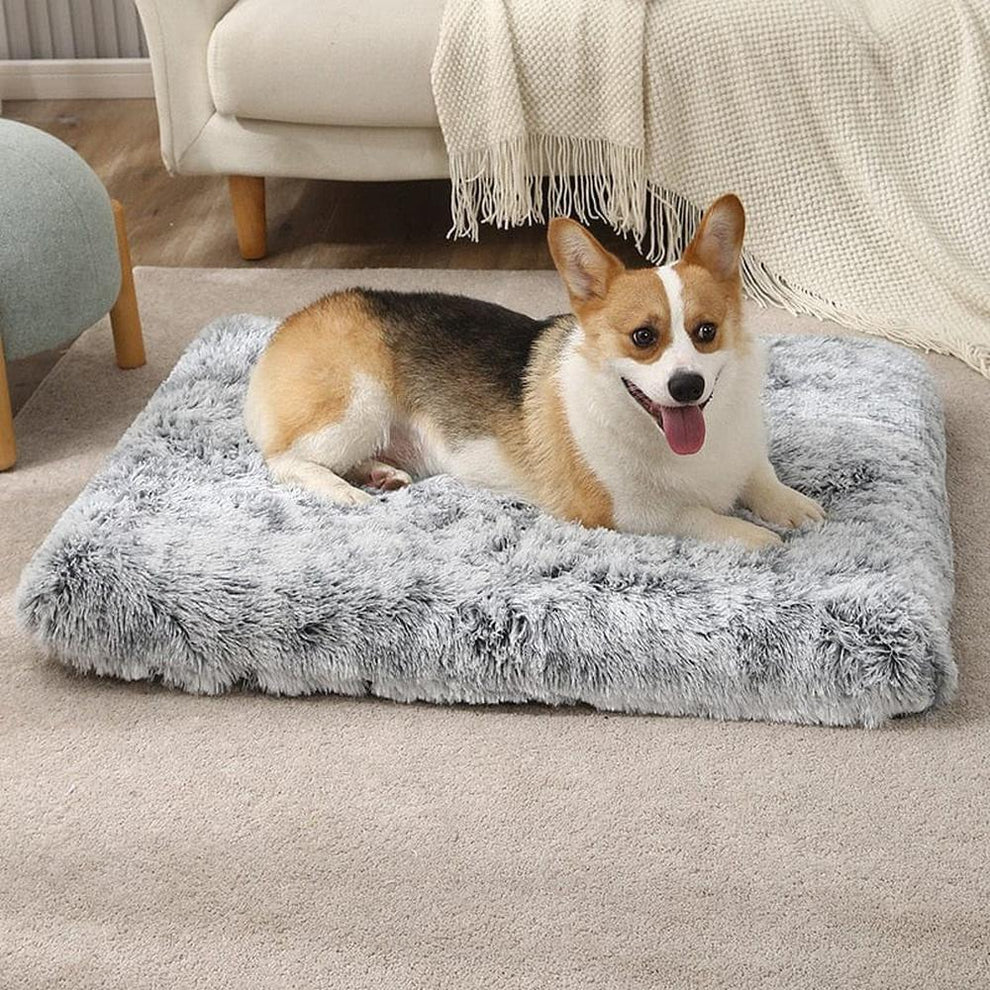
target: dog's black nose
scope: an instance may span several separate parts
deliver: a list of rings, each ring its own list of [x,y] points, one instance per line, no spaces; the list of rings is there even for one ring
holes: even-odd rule
[[[671,396],[676,402],[688,403],[697,401],[703,393],[705,388],[705,381],[702,375],[691,372],[675,372],[668,381],[668,389]]]

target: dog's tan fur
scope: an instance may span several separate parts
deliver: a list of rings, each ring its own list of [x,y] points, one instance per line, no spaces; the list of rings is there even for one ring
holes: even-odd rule
[[[571,329],[570,321],[564,320],[540,339],[536,346],[526,386],[522,443],[510,452],[523,477],[530,479],[530,497],[556,515],[592,527],[613,527],[612,499],[607,490],[591,470],[574,441],[568,423],[555,373],[562,347]]]
[[[251,402],[268,411],[264,431],[256,439],[265,457],[285,452],[300,436],[342,419],[351,400],[355,372],[362,372],[374,377],[390,390],[396,390],[393,358],[383,341],[380,329],[371,318],[361,293],[351,290],[324,297],[287,318],[276,332],[259,361],[251,382]]]

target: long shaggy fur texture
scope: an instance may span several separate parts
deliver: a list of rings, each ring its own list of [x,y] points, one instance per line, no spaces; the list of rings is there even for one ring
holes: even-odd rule
[[[582,702],[610,710],[875,727],[894,714],[923,711],[951,696],[956,676],[948,634],[953,578],[944,473],[945,451],[941,406],[923,362],[891,344],[826,338],[784,338],[770,341],[767,398],[771,456],[782,480],[822,502],[829,516],[821,530],[785,534],[785,546],[758,553],[665,537],[631,536],[562,522],[521,503],[440,476],[383,496],[367,507],[343,508],[271,481],[242,424],[242,404],[249,370],[276,325],[270,319],[236,315],[216,322],[195,342],[123,438],[104,469],[65,513],[23,574],[18,601],[22,621],[55,658],[81,671],[130,679],[155,679],[187,691],[215,693],[240,685],[285,695],[329,692],[437,702]]]

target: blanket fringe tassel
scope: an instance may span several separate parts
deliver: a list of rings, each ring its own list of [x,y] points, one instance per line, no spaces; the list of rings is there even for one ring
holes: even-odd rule
[[[661,265],[682,255],[701,217],[702,209],[678,194],[645,179],[645,156],[642,149],[611,144],[607,141],[538,134],[512,139],[501,144],[450,157],[452,227],[448,236],[478,240],[481,222],[503,229],[521,225],[542,224],[555,215],[575,216],[583,223],[601,219],[623,236],[630,237],[649,262]],[[882,336],[909,346],[957,357],[990,379],[990,349],[959,338],[938,339],[915,328],[862,317],[810,291],[794,285],[750,254],[744,251],[742,269],[744,289],[759,305],[780,307],[794,315],[808,315],[866,333]]]

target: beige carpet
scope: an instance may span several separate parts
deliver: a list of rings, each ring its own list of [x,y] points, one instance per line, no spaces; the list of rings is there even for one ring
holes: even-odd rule
[[[951,358],[931,359],[948,407],[950,489],[958,569],[954,637],[961,677],[960,697],[949,709],[872,732],[602,714],[583,709],[436,707],[339,698],[191,697],[153,687],[74,677],[45,660],[13,625],[10,602],[20,568],[203,323],[228,311],[282,314],[331,288],[354,283],[467,291],[541,315],[563,305],[552,273],[203,271],[146,269],[137,274],[150,363],[139,372],[116,372],[108,327],[99,325],[81,338],[17,417],[21,462],[0,484],[0,988],[467,988],[982,988],[990,985],[990,668],[986,645],[990,575],[987,522],[990,499],[990,384]],[[752,310],[753,323],[765,329],[822,330],[814,321]]]

